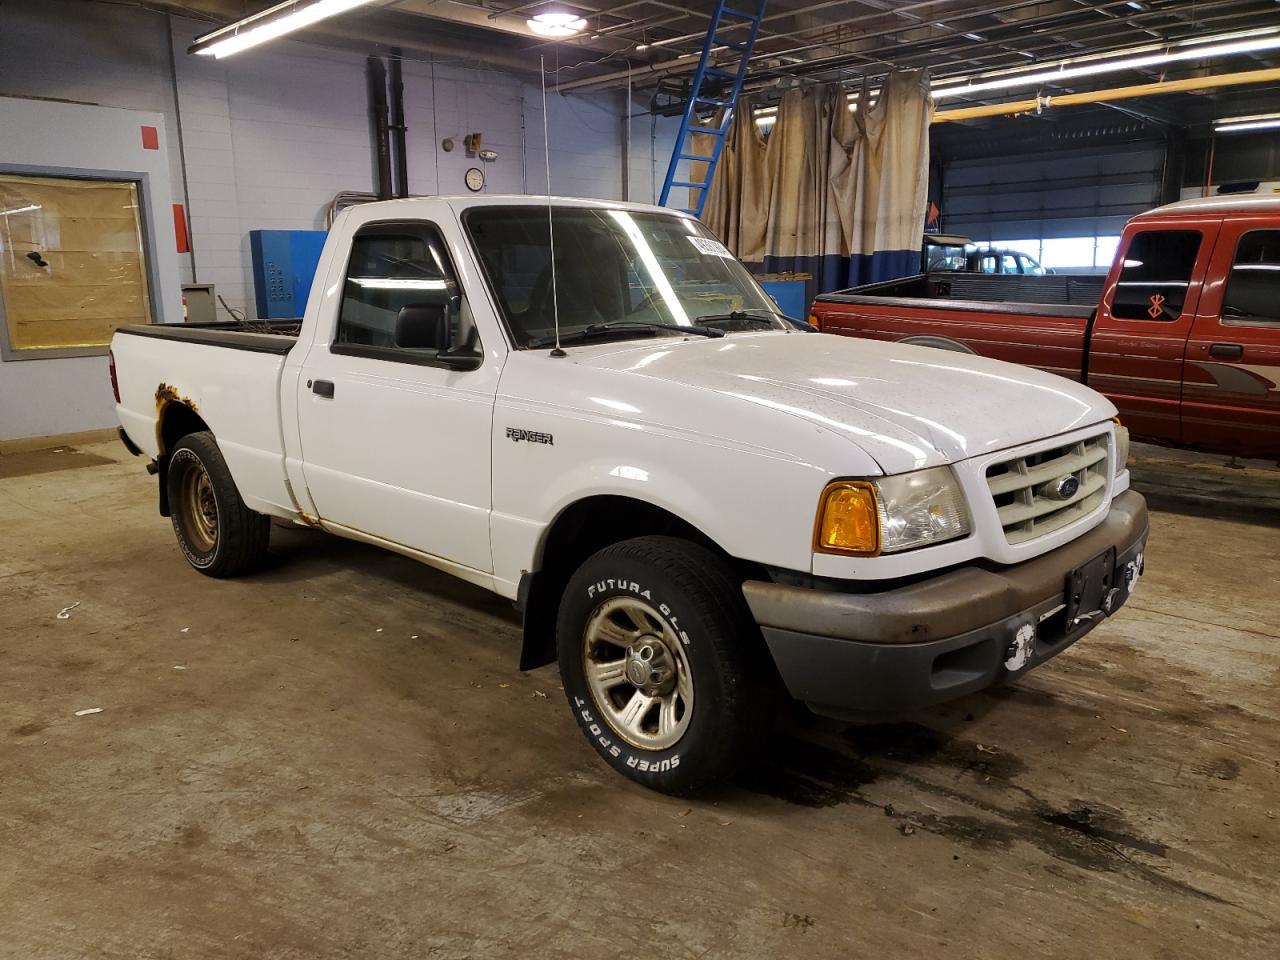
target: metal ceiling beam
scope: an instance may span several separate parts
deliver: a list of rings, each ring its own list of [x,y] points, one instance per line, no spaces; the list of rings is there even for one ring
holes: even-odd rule
[[[963,12],[949,12],[944,15],[930,18],[930,23],[939,24],[972,19],[977,16],[989,16],[1002,12],[1009,12],[1025,8],[1046,6],[1043,0],[1017,0],[979,11],[967,7]],[[618,83],[638,74],[636,70],[621,71],[559,84],[554,88],[561,93]],[[756,51],[751,59],[755,61],[796,54],[810,50],[814,47],[835,45],[831,40],[779,50],[758,49],[763,45],[792,34],[771,34],[758,38]],[[696,62],[673,61],[663,64],[650,64],[644,69],[645,74],[659,73],[669,75],[692,72]],[[828,29],[884,17],[883,11],[846,19],[819,29]],[[860,35],[859,42],[901,32],[900,27],[882,29]],[[937,5],[931,2],[904,5],[903,9]],[[1019,24],[1024,26],[1046,18],[1030,18]],[[1107,6],[1123,5],[1124,0],[1111,0]],[[846,56],[867,58],[865,54],[853,53]],[[838,58],[825,58],[816,62],[822,64]],[[955,31],[950,36],[962,36],[962,31]],[[1055,11],[1050,17],[1061,16],[1061,11]],[[814,30],[800,31],[808,34]],[[774,73],[787,72],[775,70]]]
[[[934,79],[944,79],[950,76],[972,74],[974,61],[992,60],[992,55],[976,56],[977,51],[997,45],[998,41],[961,45],[954,50],[939,47],[940,40],[921,40],[911,44],[904,57],[901,48],[895,49],[893,58],[876,59],[863,52],[812,62],[801,72],[812,80],[831,72],[847,74],[856,71],[862,75],[872,70],[883,71],[890,69],[935,65],[937,57],[957,53],[964,55],[967,69],[955,74],[939,74]],[[1032,54],[1059,49],[1062,43],[1061,34],[1097,29],[1097,24],[1068,24],[1060,29],[1043,44],[1024,45],[1017,48],[1020,54]],[[1136,44],[1123,42],[1124,32],[1114,32],[1105,36],[1090,35],[1081,41],[1092,52],[1120,51]],[[793,71],[779,66],[756,71],[752,76],[762,80],[771,76],[794,75]],[[1200,18],[1202,24],[1246,17],[1258,17],[1256,6],[1251,10],[1214,18]],[[1015,60],[989,64],[984,70],[1000,70],[1029,64]],[[1207,10],[1236,5],[1239,0],[1220,0],[1203,4],[1201,10]],[[1098,42],[1114,40],[1120,41],[1116,46],[1098,50]],[[956,32],[949,39],[964,37],[962,33]],[[1146,15],[1160,15],[1160,11],[1151,11]],[[1106,6],[1118,6],[1122,3],[1111,3]],[[993,28],[986,28],[986,32],[993,33]],[[836,75],[830,79],[842,79]],[[855,64],[852,59],[862,61]]]
[[[935,124],[987,117],[1006,116],[1023,113],[1031,113],[1058,106],[1097,104],[1106,101],[1130,99],[1180,92],[1192,92],[1219,88],[1280,81],[1280,68],[1265,69],[1144,84],[995,104],[966,107],[935,112],[933,120]]]

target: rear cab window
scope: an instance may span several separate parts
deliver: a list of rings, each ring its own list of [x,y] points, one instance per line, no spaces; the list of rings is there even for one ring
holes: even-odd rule
[[[1170,322],[1180,319],[1186,301],[1202,240],[1201,231],[1178,229],[1152,229],[1134,233],[1126,251],[1111,305],[1111,315],[1119,319]]]
[[[1220,318],[1224,324],[1280,324],[1280,230],[1251,230],[1241,235],[1237,244],[1224,295]]]

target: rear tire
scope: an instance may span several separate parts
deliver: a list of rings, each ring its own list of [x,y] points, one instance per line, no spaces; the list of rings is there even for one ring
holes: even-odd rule
[[[566,694],[576,721],[600,756],[618,772],[647,787],[673,795],[690,795],[730,778],[767,728],[772,701],[762,660],[764,644],[730,568],[719,556],[694,543],[672,537],[646,536],[611,545],[587,559],[569,581],[561,602],[557,627],[559,664]]]
[[[184,436],[174,447],[167,467],[167,492],[172,522],[178,543],[191,566],[201,573],[218,578],[233,577],[257,568],[266,557],[270,533],[270,518],[249,509],[241,498],[212,433],[203,431]]]

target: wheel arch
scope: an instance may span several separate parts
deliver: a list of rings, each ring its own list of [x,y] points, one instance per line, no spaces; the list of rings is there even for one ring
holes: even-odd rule
[[[585,559],[604,547],[639,536],[657,534],[679,537],[697,543],[723,558],[743,579],[760,575],[751,564],[732,557],[711,537],[694,524],[666,508],[645,500],[623,494],[594,494],[574,501],[563,508],[543,533],[536,555],[536,570],[525,573],[520,580],[517,603],[523,614],[523,632],[520,669],[527,670],[553,662],[555,658],[555,626],[560,597],[568,580]]]
[[[206,431],[212,432],[209,426],[197,411],[194,405],[182,400],[169,399],[161,402],[159,406],[157,425],[158,454],[156,460],[159,489],[159,508],[162,516],[168,517],[171,513],[167,489],[168,467],[173,447],[185,436],[192,433]]]
[[[928,347],[973,355],[977,355],[976,351],[963,342],[948,337],[936,335],[913,335],[902,338],[897,342],[908,345],[915,345]]]

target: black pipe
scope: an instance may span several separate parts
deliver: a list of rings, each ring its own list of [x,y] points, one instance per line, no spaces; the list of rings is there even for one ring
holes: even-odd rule
[[[390,132],[395,164],[395,183],[394,196],[401,198],[408,197],[406,128],[404,110],[404,89],[401,65],[401,51],[394,47],[391,53],[390,74]]]
[[[387,107],[386,69],[380,58],[371,56],[366,59],[369,93],[369,108],[375,143],[376,171],[375,191],[379,199],[390,199],[392,195],[391,188],[391,156]]]

